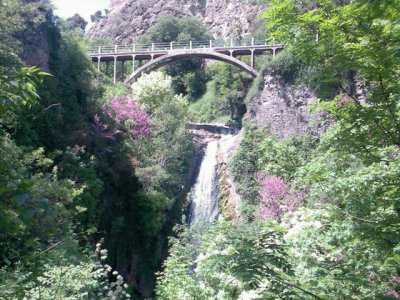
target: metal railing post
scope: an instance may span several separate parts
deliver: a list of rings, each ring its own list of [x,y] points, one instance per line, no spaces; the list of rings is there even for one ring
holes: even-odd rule
[[[155,49],[155,45],[156,44],[152,43],[152,51],[156,50]]]
[[[115,45],[115,53],[118,53],[118,45]]]
[[[254,46],[254,37],[252,37],[251,40],[251,45]]]
[[[136,44],[134,42],[133,47],[133,52],[136,52]]]
[[[210,40],[210,48],[212,48],[212,40]]]
[[[233,47],[233,39],[231,37],[230,44],[231,42],[231,47]]]
[[[170,42],[170,50],[173,50],[173,42]]]
[[[192,41],[190,41],[190,49],[192,49],[192,45],[193,47]]]
[[[98,53],[101,54],[101,48],[103,47],[99,46],[98,49]]]

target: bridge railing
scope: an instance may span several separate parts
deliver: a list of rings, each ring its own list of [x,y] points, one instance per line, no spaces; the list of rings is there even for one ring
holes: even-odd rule
[[[242,47],[253,46],[257,46],[268,45],[268,40],[257,40],[253,38],[245,38],[241,39],[220,40],[198,41],[184,41],[165,43],[140,44],[124,45],[115,45],[93,46],[88,49],[89,55],[129,53],[136,52],[155,52],[175,50],[184,49],[202,49]]]

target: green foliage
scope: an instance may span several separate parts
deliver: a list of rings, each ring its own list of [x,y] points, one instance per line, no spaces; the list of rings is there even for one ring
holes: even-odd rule
[[[164,271],[157,274],[159,275],[155,292],[158,299],[165,299],[178,298],[185,299],[206,298],[206,295],[196,280],[191,274],[191,267],[194,267],[193,254],[194,250],[190,243],[190,236],[185,230],[181,230],[178,238],[170,237],[170,247],[168,259],[164,261],[163,268],[164,266]]]
[[[2,177],[0,184],[0,196],[2,200],[0,208],[1,219],[0,223],[1,235],[0,240],[1,246],[1,265],[9,265],[18,262],[22,256],[28,254],[42,243],[46,242],[51,236],[57,236],[59,227],[68,226],[65,220],[71,214],[64,207],[72,204],[75,197],[82,193],[82,190],[76,189],[72,180],[59,180],[57,170],[52,161],[43,155],[43,148],[30,152],[20,148],[8,137],[1,137],[0,149],[1,157],[0,166]]]
[[[77,29],[80,30],[84,31],[88,23],[87,23],[83,17],[76,13],[76,14],[71,17],[66,19],[66,23],[68,27],[68,29],[73,30]]]
[[[0,297],[7,299],[42,299],[46,300],[55,299],[128,299],[129,297],[126,292],[127,286],[120,275],[109,266],[102,262],[107,258],[107,249],[101,249],[101,244],[97,243],[95,252],[92,256],[88,251],[82,252],[82,248],[79,247],[74,234],[68,233],[64,239],[57,242],[45,250],[34,255],[31,264],[20,265],[12,271],[8,268],[4,268],[0,269],[1,278],[0,283],[2,287],[0,291]]]
[[[26,37],[35,25],[47,38],[49,50],[49,69],[53,76],[41,80],[42,75],[37,68],[22,68],[19,60],[11,60],[21,49],[17,42],[6,50],[11,52],[4,57],[9,66],[0,65],[1,93],[1,123],[0,196],[2,200],[0,206],[0,268],[3,268],[0,283],[1,290],[7,290],[6,298],[24,295],[29,286],[29,298],[33,300],[41,289],[42,297],[62,299],[83,297],[88,288],[92,290],[95,278],[91,275],[95,264],[91,258],[85,256],[81,247],[99,236],[99,230],[106,229],[103,215],[108,194],[124,189],[116,183],[105,185],[101,167],[111,168],[122,161],[116,154],[113,159],[103,153],[110,153],[110,141],[102,143],[109,148],[99,152],[97,145],[98,138],[92,134],[92,116],[101,109],[102,102],[95,103],[95,98],[102,99],[100,82],[94,79],[94,68],[86,53],[86,42],[81,30],[71,31],[57,27],[64,25],[52,16],[46,1],[24,1],[25,7],[18,1],[8,1],[6,10],[1,10],[11,23],[11,9],[15,9],[15,29],[3,31],[7,38],[0,41],[3,50],[3,43],[15,41],[14,33],[24,43]],[[77,245],[69,255],[58,252],[58,247],[69,238]],[[123,170],[115,168],[113,172],[107,173],[106,176],[122,176]],[[16,289],[10,291],[5,288],[14,281],[20,283]],[[130,182],[133,190],[137,191],[139,187],[133,175]],[[129,195],[121,193],[124,199],[135,199],[134,193]],[[101,234],[108,239],[112,232],[104,230]],[[88,285],[79,281],[88,275]],[[60,281],[61,272],[65,277],[65,282]],[[78,259],[69,259],[70,254]],[[72,232],[80,232],[76,237]],[[119,141],[113,147],[120,146]]]
[[[291,254],[296,267],[295,272],[303,286],[310,286],[314,292],[318,292],[323,299],[350,299],[371,298],[384,299],[392,277],[396,272],[396,266],[386,262],[386,257],[392,257],[390,249],[386,244],[377,244],[367,240],[359,230],[361,224],[356,224],[339,210],[325,205],[325,208],[302,209],[295,213],[287,215],[284,223],[288,230],[286,237],[291,246]]]
[[[290,281],[292,273],[286,246],[280,229],[270,223],[258,223],[233,225],[224,222],[203,228],[193,228],[181,231],[178,238],[171,239],[171,253],[164,265],[164,271],[159,274],[158,283],[156,289],[156,294],[159,299],[181,298],[186,299],[213,299],[217,298],[228,299],[298,299],[307,295],[319,299],[318,297],[307,291],[298,287],[296,283]]]
[[[181,18],[170,15],[166,15],[159,18],[157,22],[144,36],[140,37],[138,41],[141,43],[153,43],[186,42],[191,40],[200,42],[210,40],[212,36],[204,25],[198,20],[194,18]],[[172,77],[175,94],[179,94],[188,95],[190,99],[195,99],[201,96],[205,91],[206,78],[204,68],[204,61],[201,59],[191,59],[189,60],[182,60],[166,67],[165,68],[168,75]]]
[[[133,144],[137,157],[141,163],[136,169],[136,173],[143,184],[145,189],[165,192],[167,195],[182,196],[183,186],[187,186],[188,180],[185,175],[190,163],[193,152],[192,145],[186,127],[187,113],[187,109],[185,105],[170,98],[170,100],[166,102],[156,110],[152,120],[154,128],[154,137]]]
[[[142,215],[139,226],[141,227],[142,233],[145,237],[145,239],[152,240],[150,239],[157,236],[165,224],[167,212],[171,209],[173,203],[173,199],[167,198],[163,193],[153,192],[144,192],[139,195],[139,199],[140,205],[139,209],[142,211]]]
[[[2,73],[15,71],[17,67],[22,67],[22,63],[18,55],[21,51],[20,46],[21,46],[17,36],[22,36],[24,32],[44,22],[46,18],[46,13],[50,8],[50,2],[46,0],[42,1],[14,0],[4,0],[0,2],[0,73]]]
[[[283,224],[287,231],[285,239],[289,246],[290,259],[300,286],[313,288],[307,289],[325,299],[385,298],[388,290],[399,286],[392,279],[398,275],[397,252],[399,232],[397,224],[398,214],[398,150],[396,146],[389,147],[385,146],[376,152],[373,161],[368,153],[355,154],[356,148],[350,154],[347,146],[344,151],[337,135],[341,126],[337,124],[321,137],[321,143],[312,140],[295,138],[287,141],[280,141],[264,133],[261,141],[256,140],[245,148],[250,139],[245,136],[233,162],[233,168],[244,170],[244,162],[257,153],[257,170],[282,177],[292,182],[297,189],[308,191],[306,207],[284,217]],[[254,173],[248,178],[239,176],[236,180],[256,181]]]
[[[74,181],[77,187],[82,190],[82,193],[78,195],[74,201],[74,205],[77,212],[79,212],[76,216],[76,222],[80,231],[95,231],[97,227],[99,216],[101,212],[101,208],[99,206],[99,201],[102,190],[103,184],[96,171],[97,163],[95,156],[86,157],[88,156],[83,148],[76,146],[73,148],[67,148],[65,152],[57,151],[52,155],[58,162],[57,166],[59,174],[64,178],[69,178]]]
[[[154,72],[141,76],[132,86],[132,92],[138,99],[143,108],[149,112],[153,112],[156,110],[166,102],[173,100],[172,77],[167,76],[160,72]]]
[[[205,26],[198,20],[193,18],[181,18],[170,15],[166,15],[159,18],[158,22],[149,30],[145,36],[141,37],[140,41],[149,43],[156,42],[162,42],[166,43],[170,42],[189,41],[191,40],[196,41],[206,41],[211,39],[211,34],[207,30]]]
[[[281,141],[277,138],[269,134],[264,131],[264,138],[258,146],[258,165],[260,170],[267,173],[273,174],[286,179],[287,180],[294,180],[297,170],[307,164],[307,162],[316,154],[311,150],[317,145],[318,141],[307,135],[301,136],[295,136],[289,140]]]
[[[0,74],[0,127],[6,127],[15,126],[14,121],[15,123],[16,115],[20,112],[22,107],[27,106],[29,107],[36,103],[40,97],[37,93],[37,89],[36,84],[43,82],[43,75],[50,75],[41,71],[35,67],[24,67],[17,71],[11,72],[4,74]]]
[[[199,122],[214,122],[223,119],[223,120],[233,122],[240,126],[241,120],[245,112],[245,107],[243,103],[245,84],[247,84],[247,80],[242,73],[237,70],[231,65],[220,62],[216,62],[207,68],[207,77],[212,79],[207,84],[206,93],[197,101],[190,103],[189,110],[192,119]]]
[[[243,203],[247,207],[242,207],[241,210],[245,218],[251,218],[251,216],[254,211],[255,207],[259,202],[259,196],[258,191],[259,185],[257,179],[257,174],[260,170],[258,166],[259,154],[259,146],[263,140],[264,134],[260,131],[256,129],[255,125],[251,124],[245,124],[244,129],[244,136],[240,142],[240,146],[236,152],[229,166],[231,173],[236,184],[237,182],[238,191],[245,200]]]
[[[285,178],[292,186],[307,192],[306,201],[298,211],[287,213],[281,223],[285,230],[283,237],[288,247],[288,255],[296,284],[323,299],[391,299],[399,297],[399,276],[398,252],[400,231],[398,226],[399,210],[398,153],[399,95],[398,68],[395,44],[399,37],[397,12],[398,4],[386,2],[367,4],[361,1],[342,2],[322,1],[272,1],[265,13],[271,35],[289,46],[272,63],[288,80],[301,80],[316,87],[331,87],[323,95],[328,101],[322,101],[316,106],[324,112],[326,122],[334,125],[317,141],[307,138],[295,138],[285,141],[280,141],[258,130],[261,137],[252,141],[247,131],[231,167],[236,180],[249,186],[258,171]],[[350,72],[359,74],[367,91],[365,103],[345,80]],[[332,87],[340,88],[341,94],[332,99]],[[244,195],[244,201],[250,202],[246,192],[241,191]]]
[[[262,56],[256,57],[256,68],[259,73],[257,77],[253,80],[249,88],[246,89],[245,97],[243,101],[245,105],[249,105],[254,97],[258,95],[264,86],[264,79],[265,73],[268,68],[270,69],[273,64],[276,60],[276,59],[272,60],[272,57],[269,55],[264,55]],[[283,52],[282,50],[278,55]]]

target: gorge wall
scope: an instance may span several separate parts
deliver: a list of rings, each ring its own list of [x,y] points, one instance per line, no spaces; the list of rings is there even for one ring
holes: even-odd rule
[[[133,42],[137,37],[146,33],[148,29],[154,25],[160,16],[171,14],[178,17],[192,17],[197,18],[203,22],[210,30],[215,38],[221,38],[225,39],[230,38],[249,35],[253,30],[253,26],[257,17],[263,10],[265,6],[257,1],[247,0],[138,0],[111,0],[109,12],[106,16],[101,19],[90,29],[89,34],[92,39],[97,38],[112,38],[116,43],[125,44]]]
[[[316,113],[311,113],[309,108],[311,104],[315,103],[318,98],[316,92],[305,85],[292,83],[279,74],[279,70],[275,70],[272,68],[267,68],[264,72],[262,85],[259,93],[251,99],[247,106],[247,110],[246,119],[254,121],[259,128],[268,126],[273,134],[278,137],[284,139],[288,138],[296,134],[309,133],[313,135],[318,136],[325,130],[326,126],[319,122],[320,115]]]

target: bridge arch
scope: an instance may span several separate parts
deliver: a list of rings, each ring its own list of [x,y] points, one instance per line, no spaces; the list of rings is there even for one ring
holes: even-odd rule
[[[231,56],[214,51],[206,50],[193,52],[194,51],[177,51],[173,53],[170,52],[164,55],[158,57],[149,61],[139,68],[134,71],[124,83],[126,85],[133,80],[141,76],[142,73],[146,73],[176,61],[184,59],[196,58],[200,58],[216,60],[225,62],[233,65],[244,71],[253,77],[256,77],[258,74],[256,70],[250,66],[236,58]]]

